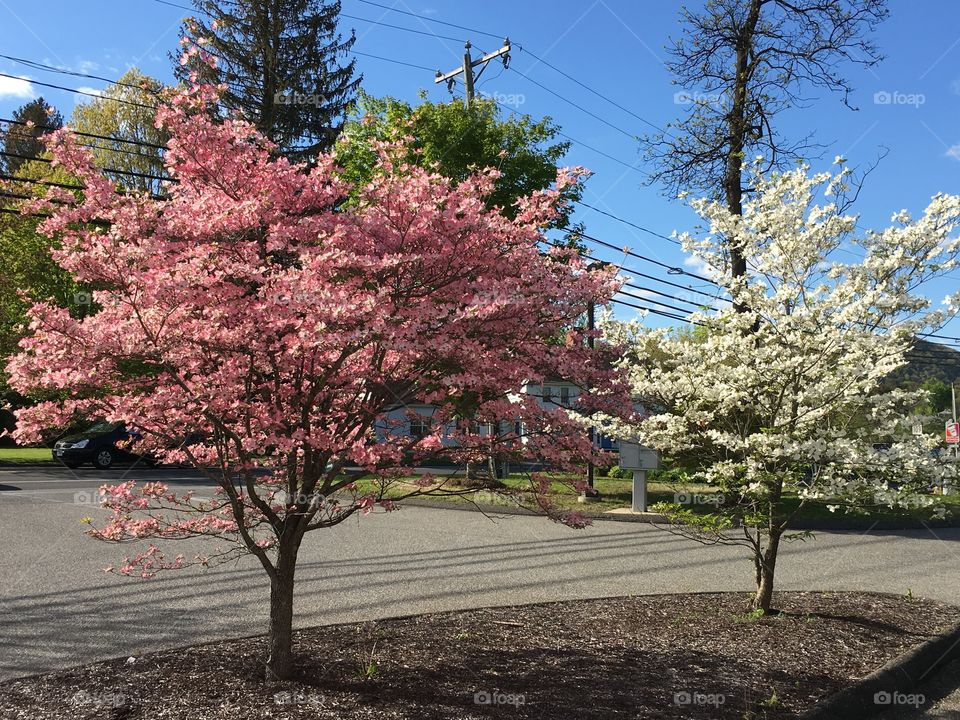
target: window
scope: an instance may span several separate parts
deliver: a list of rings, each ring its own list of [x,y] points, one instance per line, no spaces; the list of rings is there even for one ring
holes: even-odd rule
[[[553,402],[552,393],[552,388],[548,386],[544,385],[542,391],[542,398],[545,405]]]
[[[419,416],[410,420],[410,435],[415,438],[422,438],[428,434],[429,430],[429,426],[425,418]]]
[[[570,388],[563,385],[560,389],[560,405],[563,407],[570,407]]]

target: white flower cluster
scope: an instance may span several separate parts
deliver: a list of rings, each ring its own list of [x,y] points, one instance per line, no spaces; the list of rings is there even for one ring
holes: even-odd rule
[[[685,249],[718,270],[729,296],[749,312],[737,312],[732,302],[694,316],[697,327],[679,330],[648,330],[638,322],[620,323],[606,317],[602,323],[608,340],[627,346],[623,362],[634,393],[651,414],[634,425],[612,423],[606,429],[624,437],[634,437],[674,458],[686,458],[706,478],[754,499],[776,488],[797,490],[802,497],[854,499],[891,506],[904,505],[910,488],[952,484],[956,466],[936,457],[937,436],[915,437],[910,432],[910,413],[923,399],[923,393],[884,389],[883,380],[901,366],[918,333],[938,327],[960,303],[960,293],[945,300],[945,309],[934,309],[920,291],[924,283],[956,268],[960,241],[954,234],[960,220],[960,196],[936,195],[918,220],[901,211],[887,230],[857,234],[857,218],[842,211],[848,171],[810,175],[806,167],[794,171],[752,178],[756,192],[738,217],[715,201],[697,200],[690,202],[709,228],[704,236],[680,235]],[[737,245],[748,260],[748,276],[734,282],[729,275],[729,248]],[[836,250],[851,250],[863,260],[837,262]]]

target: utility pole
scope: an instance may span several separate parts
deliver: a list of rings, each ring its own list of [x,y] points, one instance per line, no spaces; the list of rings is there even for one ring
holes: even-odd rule
[[[593,335],[595,328],[595,304],[592,299],[588,304],[587,311],[588,346],[592,351],[595,346],[595,339]],[[595,468],[592,459],[588,461],[587,470],[587,484],[586,495],[592,499],[598,499],[599,495],[594,487]],[[595,443],[596,437],[594,425],[590,425],[588,438],[591,446],[591,453]]]
[[[952,407],[952,422],[957,424],[957,407],[955,383],[951,381]],[[960,461],[960,444],[954,444],[954,450],[955,462]]]
[[[580,502],[593,502],[601,499],[600,493],[594,488],[595,472],[595,467],[591,459],[587,465],[587,486],[585,490],[578,498]],[[586,322],[588,334],[587,343],[589,348],[593,350],[595,346],[594,332],[595,328],[595,304],[591,298],[587,305],[587,313]],[[596,430],[592,423],[588,432],[588,436],[592,451],[596,442]],[[589,270],[606,267],[609,263],[604,261],[594,260],[587,266]]]
[[[465,88],[465,103],[468,108],[475,95],[475,83],[486,68],[489,61],[501,57],[505,68],[509,67],[511,46],[509,38],[505,38],[503,46],[494,52],[486,54],[474,61],[471,56],[471,41],[466,41],[462,66],[443,74],[438,69],[434,83],[447,82],[448,88],[452,92],[457,76],[462,74]],[[475,74],[473,68],[483,65],[480,71]]]

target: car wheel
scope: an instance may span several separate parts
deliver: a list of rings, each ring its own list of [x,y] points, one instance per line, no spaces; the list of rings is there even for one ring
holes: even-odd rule
[[[98,451],[94,459],[93,464],[99,469],[108,469],[113,466],[114,458],[114,454],[110,449],[105,448]]]

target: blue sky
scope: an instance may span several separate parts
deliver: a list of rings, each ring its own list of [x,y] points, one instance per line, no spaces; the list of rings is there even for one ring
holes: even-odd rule
[[[811,132],[826,146],[822,159],[810,159],[814,169],[825,169],[836,154],[844,155],[853,167],[867,167],[886,149],[887,156],[869,178],[856,206],[864,227],[885,227],[892,212],[904,208],[918,215],[934,192],[960,193],[960,6],[953,0],[928,0],[921,5],[909,0],[890,0],[891,15],[874,37],[887,59],[871,71],[855,65],[843,70],[856,89],[851,101],[859,110],[849,111],[837,96],[812,94],[807,107],[782,115],[780,128],[787,137],[800,138]],[[663,63],[667,39],[678,34],[678,2],[619,0],[528,2],[490,0],[478,4],[451,0],[377,0],[384,5],[504,36],[660,127],[683,112]],[[91,0],[87,2],[0,0],[0,52],[115,79],[132,65],[166,82],[172,79],[167,53],[176,46],[178,26],[186,11],[150,0]],[[645,186],[646,170],[634,140],[543,90],[516,72],[491,64],[477,88],[532,116],[550,115],[575,142],[566,160],[595,171],[584,199],[592,205],[663,234],[692,228],[694,217],[684,206],[663,196],[660,188]],[[405,32],[353,18],[342,18],[343,30],[356,29],[356,50],[434,69],[451,70],[461,63],[464,39],[471,39],[477,52],[497,49],[497,38],[431,23],[355,0],[343,0],[343,14],[416,29],[426,34]],[[632,115],[604,102],[524,52],[515,48],[510,66],[633,135],[650,129]],[[388,94],[414,101],[421,88],[435,101],[450,97],[445,87],[433,84],[433,72],[362,56],[357,59],[368,93]],[[583,209],[578,214],[590,234],[672,265],[683,265],[684,257],[673,244]],[[32,94],[41,93],[68,117],[77,98],[71,94],[0,78],[0,116],[6,117]],[[71,87],[101,88],[104,83],[43,73],[0,58],[0,72]],[[626,266],[666,278],[662,269],[631,257]],[[957,290],[958,272],[932,289],[935,296]],[[616,250],[597,250],[597,256],[616,262],[624,258]],[[690,278],[671,276],[671,281],[705,287]],[[947,334],[960,335],[960,322],[953,321]],[[587,148],[587,144],[619,159],[619,163]],[[641,281],[679,296],[683,291]]]

